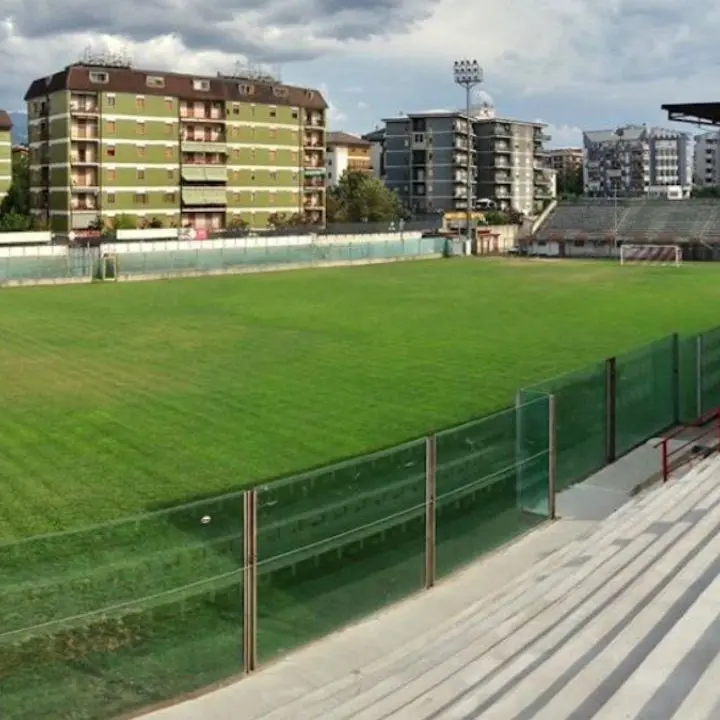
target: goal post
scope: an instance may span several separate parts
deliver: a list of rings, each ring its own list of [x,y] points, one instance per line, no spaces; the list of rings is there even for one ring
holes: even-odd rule
[[[624,244],[620,246],[620,264],[623,265],[635,263],[657,265],[667,265],[680,266],[682,262],[682,251],[680,245],[658,244]]]

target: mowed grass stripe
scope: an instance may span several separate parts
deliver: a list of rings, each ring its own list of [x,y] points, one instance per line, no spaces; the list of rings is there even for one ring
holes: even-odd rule
[[[712,265],[677,268],[624,268],[602,263],[429,262],[394,265],[138,284],[30,289],[0,295],[0,366],[6,377],[0,388],[4,412],[0,424],[0,464],[9,502],[0,511],[0,539],[81,526],[218,493],[399,442],[511,404],[517,386],[568,370],[677,330],[695,330],[717,324],[718,272]]]

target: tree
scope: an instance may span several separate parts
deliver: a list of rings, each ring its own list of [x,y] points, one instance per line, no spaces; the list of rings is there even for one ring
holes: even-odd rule
[[[297,213],[289,215],[285,213],[279,213],[275,212],[269,216],[267,221],[269,226],[273,229],[278,231],[287,230],[297,227],[303,223],[301,215]]]
[[[582,195],[584,190],[583,183],[583,168],[580,166],[571,168],[566,172],[559,172],[557,178],[557,196],[575,196]]]
[[[137,229],[138,225],[137,218],[134,216],[127,214],[118,214],[114,219],[112,225],[115,230],[126,229]]]
[[[12,158],[12,182],[8,191],[0,204],[0,232],[19,232],[31,230],[33,226],[33,221],[30,209],[30,180],[29,161],[26,156],[18,155]]]
[[[720,186],[714,185],[709,186],[697,186],[693,187],[691,192],[691,196],[695,198],[720,198]]]
[[[403,217],[403,209],[399,198],[396,193],[390,190],[377,178],[368,175],[361,171],[348,170],[344,173],[336,187],[332,188],[328,194],[327,215],[329,221],[342,222],[372,222],[397,221]]]

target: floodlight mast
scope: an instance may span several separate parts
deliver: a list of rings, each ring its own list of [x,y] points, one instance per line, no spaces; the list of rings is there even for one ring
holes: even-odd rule
[[[472,157],[474,152],[472,124],[471,119],[471,93],[473,88],[481,84],[484,78],[484,73],[477,60],[462,59],[454,62],[453,67],[454,82],[465,89],[466,97],[466,110],[468,145],[467,150],[467,197],[466,220],[466,233],[468,241],[471,241],[471,234],[473,187],[472,182]]]

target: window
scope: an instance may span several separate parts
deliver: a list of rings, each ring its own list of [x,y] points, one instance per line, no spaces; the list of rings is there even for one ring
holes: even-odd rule
[[[238,170],[234,170],[232,176],[233,174],[233,180],[239,180],[239,178],[240,174]]]
[[[173,131],[173,124],[169,122],[166,122],[164,128],[165,135],[172,135]]]
[[[172,204],[176,203],[176,193],[174,192],[166,192],[164,198],[166,203]]]
[[[89,72],[90,81],[94,83],[105,84],[109,82],[109,76],[107,72],[91,71]]]
[[[174,99],[166,96],[165,101],[165,106],[167,110],[173,110],[174,108]]]
[[[268,154],[269,156],[269,161],[273,161],[272,162],[276,161],[277,152],[274,150],[270,150]]]
[[[273,118],[277,117],[277,108],[273,106],[271,106],[269,110],[269,115],[272,119]]]
[[[108,205],[109,204],[114,204],[116,199],[115,194],[116,193],[108,193],[106,197]]]
[[[111,107],[115,106],[116,99],[115,95],[107,95],[106,97],[107,105]]]
[[[145,178],[145,169],[143,168],[138,168],[137,171],[137,179],[140,180],[144,180]]]
[[[275,128],[270,128],[269,131],[269,135],[270,139],[276,139],[277,137],[277,129]]]
[[[109,134],[115,134],[116,132],[116,122],[114,121],[108,121],[106,124],[106,133]]]
[[[146,76],[146,84],[148,87],[159,88],[165,88],[165,81],[164,77],[160,76]]]
[[[146,133],[146,127],[144,121],[138,121],[136,124],[136,133],[139,135],[145,135]]]
[[[252,182],[256,180],[256,175],[253,171],[250,178]]]
[[[286,87],[278,85],[273,87],[273,94],[277,97],[281,98],[285,98],[289,96],[289,89]]]
[[[240,113],[240,109],[239,104],[235,103],[234,103],[232,107],[232,111],[234,115],[239,115]]]
[[[210,91],[210,81],[206,79],[193,79],[193,89],[197,91]]]
[[[115,146],[108,146],[106,150],[106,155],[109,157],[115,157],[116,154],[116,150]]]
[[[249,84],[238,84],[238,92],[242,95],[248,96],[254,94],[254,86]]]
[[[138,145],[137,148],[137,153],[138,157],[144,157],[145,155],[145,146],[143,145]]]
[[[148,197],[146,193],[141,192],[139,193],[135,193],[134,200],[135,205],[146,205],[148,201]]]
[[[145,97],[143,96],[138,95],[137,97],[136,95],[136,108],[141,110],[145,108]]]
[[[173,159],[174,155],[173,148],[171,147],[166,147],[165,150],[165,155],[166,159]]]
[[[116,181],[117,176],[117,172],[115,168],[109,168],[107,171],[107,178],[108,182],[112,182]]]
[[[291,114],[293,119],[298,119],[298,111],[293,109]]]
[[[275,171],[271,171],[270,174],[270,179],[274,181],[277,181],[278,177],[278,173]]]
[[[174,178],[174,172],[172,169],[168,169],[167,172],[167,177],[169,180],[173,180]]]
[[[236,137],[239,136],[239,127],[237,126],[233,126],[232,131],[232,135]]]

